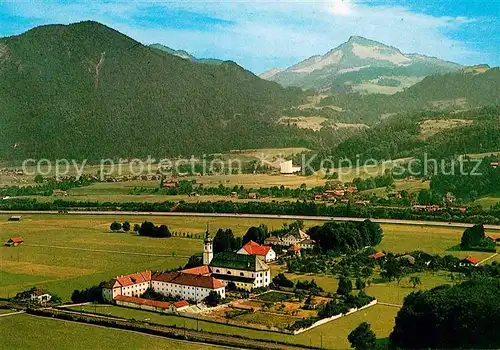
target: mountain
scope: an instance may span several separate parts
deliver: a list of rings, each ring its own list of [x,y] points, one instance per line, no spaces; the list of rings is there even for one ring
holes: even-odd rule
[[[282,71],[264,72],[261,77],[279,83],[283,86],[295,86],[307,89],[315,89],[323,91],[351,91],[389,93],[394,93],[412,85],[421,80],[426,76],[451,72],[458,70],[463,67],[458,64],[418,54],[405,54],[396,48],[358,36],[351,36],[348,41],[325,54],[313,56]]]
[[[404,91],[390,95],[376,94],[342,93],[333,94],[322,99],[319,104],[325,117],[335,118],[340,121],[373,124],[390,115],[399,114],[405,115],[422,111],[454,111],[467,110],[487,106],[500,106],[500,67],[489,68],[485,65],[467,67],[458,71],[446,74],[429,76]],[[332,110],[333,106],[342,112]]]
[[[166,52],[170,54],[190,61],[194,63],[215,64],[220,64],[224,62],[225,61],[217,59],[209,58],[197,58],[193,56],[186,51],[182,50],[176,50],[164,45],[157,43],[149,45],[149,47],[155,48]]]
[[[144,45],[102,24],[88,21],[67,25],[50,25],[37,27],[20,35],[0,39],[0,159],[50,158],[99,159],[103,157],[132,157],[189,155],[244,148],[284,146],[306,144],[304,131],[293,128],[280,126],[275,122],[284,108],[304,101],[303,93],[297,88],[285,89],[276,83],[263,80],[229,60],[218,65],[194,64],[190,61]]]

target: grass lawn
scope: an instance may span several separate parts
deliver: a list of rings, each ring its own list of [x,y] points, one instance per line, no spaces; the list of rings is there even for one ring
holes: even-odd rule
[[[384,233],[383,241],[375,248],[380,251],[387,251],[395,253],[403,253],[417,250],[421,250],[430,254],[453,255],[462,258],[470,255],[479,259],[484,259],[493,253],[470,251],[458,251],[454,249],[460,242],[464,229],[460,228],[439,227],[410,225],[388,224],[383,224],[382,226]]]
[[[390,333],[394,325],[394,319],[398,310],[397,308],[378,305],[347,316],[295,336],[278,333],[247,329],[226,325],[194,320],[176,316],[168,315],[163,315],[151,312],[105,305],[100,305],[96,306],[88,305],[82,309],[92,312],[96,309],[98,313],[140,320],[169,325],[176,325],[179,327],[196,328],[219,333],[238,334],[256,339],[264,339],[289,342],[306,345],[320,346],[323,339],[323,347],[331,349],[342,349],[349,348],[349,344],[347,340],[347,335],[362,322],[369,322],[378,338],[386,338]],[[74,307],[79,310],[83,307]]]
[[[423,189],[429,189],[430,181],[412,180],[394,180],[395,191],[400,191],[405,190],[409,192],[417,192]],[[383,187],[376,188],[367,190],[360,192],[367,194],[372,194],[383,197],[387,197],[386,189],[387,188]]]
[[[126,331],[45,318],[22,314],[0,318],[0,334],[2,334],[2,349],[38,349],[42,348],[51,349],[116,349],[118,344],[126,344],[127,349],[158,349],[171,348],[180,350],[209,349],[223,349],[220,347],[179,341]]]

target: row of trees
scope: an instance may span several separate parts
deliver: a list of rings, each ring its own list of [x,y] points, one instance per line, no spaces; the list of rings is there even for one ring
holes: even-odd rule
[[[478,207],[473,207],[464,212],[453,208],[447,208],[439,211],[431,212],[416,211],[409,208],[379,207],[371,206],[356,206],[348,204],[332,205],[310,201],[266,202],[258,201],[242,202],[223,201],[211,202],[151,202],[107,202],[89,201],[85,202],[75,201],[69,201],[57,199],[52,202],[44,203],[39,202],[35,199],[11,199],[7,201],[0,201],[0,210],[62,210],[70,208],[131,211],[186,212],[221,213],[238,213],[261,214],[321,216],[387,218],[407,220],[418,220],[468,222],[482,222],[488,224],[500,224],[500,206],[485,210]]]
[[[328,222],[321,226],[316,226],[309,229],[308,233],[313,241],[314,240],[319,244],[323,251],[333,251],[345,253],[355,251],[368,246],[374,246],[380,243],[383,237],[383,231],[380,225],[369,220],[361,222]]]

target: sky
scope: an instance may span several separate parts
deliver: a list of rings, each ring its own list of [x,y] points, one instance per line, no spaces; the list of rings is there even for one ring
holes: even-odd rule
[[[500,66],[500,0],[339,0],[289,0],[285,1],[235,0],[217,1],[213,0],[141,1],[78,1],[56,0],[39,1],[13,0],[0,0],[0,37],[20,34],[36,26],[48,24],[66,24],[87,20],[95,20],[113,28],[145,44],[160,43],[175,49],[183,49],[200,58],[216,58],[234,61],[257,74],[272,68],[285,68],[311,56],[325,53],[349,39],[353,35],[361,36],[393,46],[407,53],[420,53],[467,65],[486,63],[492,66]]]

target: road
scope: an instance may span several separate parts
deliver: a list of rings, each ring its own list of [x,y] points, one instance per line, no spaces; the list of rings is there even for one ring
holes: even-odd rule
[[[71,215],[109,215],[132,216],[155,216],[188,217],[209,217],[246,218],[301,220],[334,221],[363,221],[368,218],[344,217],[318,216],[294,215],[260,214],[244,214],[222,213],[206,213],[184,212],[150,212],[128,211],[71,211],[61,214],[57,211],[9,211],[1,210],[0,214],[48,214]],[[376,219],[370,218],[370,221],[382,224],[395,224],[421,226],[429,226],[452,227],[465,228],[474,226],[473,224],[467,223],[417,220],[383,219]],[[495,230],[500,230],[500,225],[484,225],[486,229]]]

